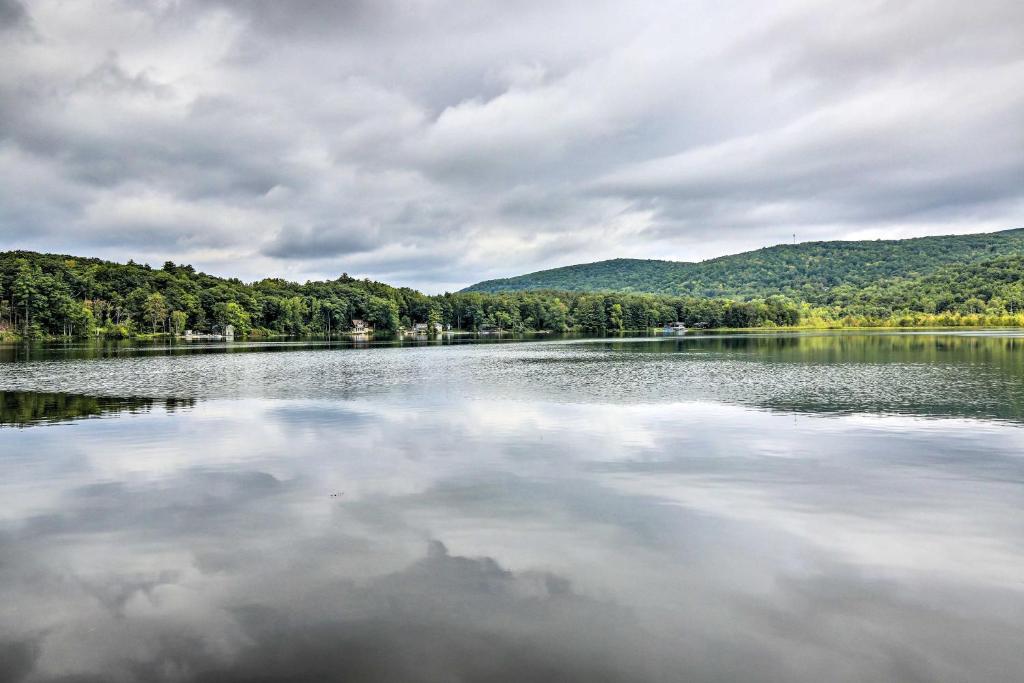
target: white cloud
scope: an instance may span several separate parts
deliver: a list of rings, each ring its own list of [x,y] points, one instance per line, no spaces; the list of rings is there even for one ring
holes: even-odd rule
[[[277,3],[218,0],[74,5],[38,0],[4,5],[5,57],[0,66],[0,174],[0,248],[31,248],[109,257],[185,261],[227,276],[333,277],[344,271],[434,290],[495,276],[617,256],[700,258],[781,241],[794,231],[819,239],[1009,228],[1024,224],[1024,139],[1019,2],[987,0],[968,7],[956,2],[729,4],[516,3],[329,3],[301,0],[282,12]]]

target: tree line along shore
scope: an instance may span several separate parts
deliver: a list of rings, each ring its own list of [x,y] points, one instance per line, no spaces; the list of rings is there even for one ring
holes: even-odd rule
[[[678,321],[692,328],[801,328],[891,327],[1024,326],[1024,255],[1002,256],[974,263],[941,266],[925,276],[880,278],[875,282],[803,288],[798,298],[791,293],[756,296],[713,296],[650,294],[633,292],[515,291],[492,293],[473,291],[427,295],[412,289],[343,275],[335,280],[295,283],[272,277],[251,283],[199,273],[191,266],[167,262],[158,268],[131,262],[124,265],[92,258],[16,251],[0,253],[0,336],[4,339],[101,336],[123,338],[145,335],[181,335],[187,330],[216,333],[232,326],[236,336],[327,335],[350,332],[354,321],[362,321],[377,333],[390,334],[419,323],[466,331],[639,331]]]

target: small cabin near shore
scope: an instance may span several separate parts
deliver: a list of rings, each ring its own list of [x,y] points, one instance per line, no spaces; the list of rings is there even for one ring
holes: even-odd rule
[[[352,319],[352,332],[357,334],[361,334],[368,333],[373,331],[371,326],[367,325],[365,321],[361,319]]]
[[[200,332],[190,329],[186,330],[183,335],[186,340],[233,340],[234,336],[234,327],[228,324],[224,330],[224,334]]]
[[[436,322],[434,323],[415,323],[410,330],[410,332],[416,335],[441,334],[444,330],[444,326],[440,323]]]

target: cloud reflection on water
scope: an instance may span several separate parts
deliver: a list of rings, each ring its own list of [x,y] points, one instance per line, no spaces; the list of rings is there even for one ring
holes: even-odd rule
[[[1021,521],[1024,431],[1006,424],[897,417],[785,415],[714,403],[601,404],[449,399],[419,404],[415,394],[391,393],[386,400],[322,401],[275,400],[205,401],[180,414],[150,412],[50,429],[3,432],[0,489],[5,502],[0,529],[0,638],[4,680],[224,680],[680,680],[1015,680],[1023,670],[1024,603],[1018,578],[1024,568]]]

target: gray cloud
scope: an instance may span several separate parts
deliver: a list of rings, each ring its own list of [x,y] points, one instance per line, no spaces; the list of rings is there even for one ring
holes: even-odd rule
[[[1019,3],[984,0],[968,13],[957,2],[912,0],[901,4],[874,2],[811,7],[807,12],[785,15],[749,41],[747,49],[766,49],[781,57],[773,69],[780,78],[802,77],[847,88],[857,81],[884,77],[926,74],[937,67],[948,68],[969,67],[992,61],[1012,61],[1020,57],[1020,26],[1024,19],[1024,7]],[[801,40],[792,41],[793,34],[801,36]]]
[[[264,248],[262,253],[268,256],[289,259],[316,259],[325,256],[333,256],[363,252],[372,249],[377,243],[371,230],[354,227],[319,226],[307,228],[301,228],[294,226],[285,226]]]
[[[810,239],[892,236],[1011,228],[1024,222],[1024,131],[1022,6],[1010,0],[886,3],[691,4],[529,3],[369,2],[198,0],[124,4],[114,0],[70,8],[50,0],[2,0],[0,27],[31,27],[31,38],[8,41],[0,71],[0,248],[30,248],[127,258],[191,262],[211,272],[244,276],[333,277],[343,271],[436,290],[494,276],[616,256],[696,259],[777,242],[796,231]]]
[[[0,0],[0,31],[22,27],[28,24],[28,16],[22,3],[18,0]]]

